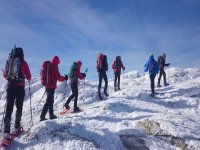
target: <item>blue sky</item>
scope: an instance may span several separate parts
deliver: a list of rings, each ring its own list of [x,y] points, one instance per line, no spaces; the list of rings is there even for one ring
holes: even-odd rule
[[[148,58],[150,53],[154,53],[155,57],[165,52],[167,55],[167,60],[174,67],[200,67],[200,1],[198,0],[33,0],[0,0],[0,68],[4,67],[8,54],[15,44],[16,44],[24,49],[25,58],[29,65],[32,73],[35,77],[39,76],[41,65],[44,60],[51,60],[54,55],[59,55],[61,62],[59,66],[61,75],[68,73],[72,62],[79,60],[83,62],[82,71],[89,67],[87,79],[93,80],[97,80],[98,76],[96,70],[96,59],[99,52],[105,53],[108,57],[109,66],[108,77],[112,79],[113,71],[111,68],[112,63],[117,55],[121,55],[124,64],[127,72],[134,70],[138,70],[142,74],[144,65]]]

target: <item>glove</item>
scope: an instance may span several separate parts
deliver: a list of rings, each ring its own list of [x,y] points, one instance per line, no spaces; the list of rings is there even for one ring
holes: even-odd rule
[[[125,70],[125,67],[122,69]]]
[[[166,65],[169,66],[171,64],[169,63]]]
[[[85,73],[81,73],[81,74],[85,79],[86,75]]]
[[[64,79],[65,77],[65,80],[68,80],[68,75],[65,75]]]

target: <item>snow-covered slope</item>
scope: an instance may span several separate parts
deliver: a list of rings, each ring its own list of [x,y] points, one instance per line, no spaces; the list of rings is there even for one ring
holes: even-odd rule
[[[62,109],[64,104],[71,92],[69,85],[65,83],[59,83],[55,95],[54,110],[59,119],[39,122],[40,113],[47,96],[42,97],[44,90],[37,78],[33,79],[31,83],[31,98],[33,113],[33,118],[34,126],[30,128],[30,101],[28,85],[26,87],[26,96],[25,100],[22,120],[22,124],[28,132],[22,135],[13,142],[10,149],[59,149],[76,150],[80,149],[91,150],[95,149],[112,150],[139,149],[149,149],[153,150],[158,149],[174,150],[187,148],[193,150],[200,150],[200,69],[194,68],[185,69],[175,68],[166,69],[167,79],[170,84],[168,87],[155,88],[158,93],[155,98],[149,97],[150,91],[150,86],[148,74],[140,77],[138,72],[131,72],[124,75],[121,80],[122,84],[120,91],[114,92],[113,87],[113,81],[109,80],[109,97],[104,101],[97,101],[97,83],[86,80],[85,87],[83,82],[80,82],[79,89],[80,90],[78,104],[84,111],[76,114],[68,114],[60,117],[59,113]],[[2,117],[6,95],[3,91],[0,106],[0,113]],[[13,127],[14,114],[11,122]],[[0,90],[5,91],[5,85]],[[73,100],[70,107],[73,108]],[[48,118],[48,113],[46,117]]]

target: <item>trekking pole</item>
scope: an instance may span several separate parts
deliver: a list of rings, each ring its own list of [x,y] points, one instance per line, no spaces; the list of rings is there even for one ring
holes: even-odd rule
[[[88,69],[88,67],[85,71],[85,75],[87,73]],[[85,77],[84,79],[84,90],[85,88]]]
[[[31,119],[31,128],[33,125],[33,121],[32,112],[31,99],[30,84],[30,80],[29,82],[29,91],[30,103],[30,107]]]
[[[2,132],[3,124],[3,122],[5,118],[5,113],[7,105],[7,100],[6,100],[4,108],[3,117],[1,123],[1,128],[0,132]]]
[[[123,75],[122,79],[123,79],[122,87],[124,90],[124,69],[123,71]]]
[[[63,105],[64,107],[64,102],[66,94],[67,82],[66,80],[65,82],[65,87],[64,94],[63,98],[64,96],[63,101]]]
[[[85,91],[85,77],[84,79],[84,83],[83,92]],[[88,67],[85,71],[85,75],[87,73],[88,69]],[[83,101],[84,103],[84,98]]]
[[[45,90],[39,102],[41,102],[46,92],[46,88]]]

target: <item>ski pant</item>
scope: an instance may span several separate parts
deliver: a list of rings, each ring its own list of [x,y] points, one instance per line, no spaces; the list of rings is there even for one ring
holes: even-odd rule
[[[65,106],[68,106],[71,100],[74,98],[74,111],[77,107],[78,93],[78,83],[71,83],[71,87],[72,93],[65,104]]]
[[[99,98],[101,95],[101,89],[102,83],[102,79],[104,79],[105,83],[104,89],[104,93],[107,92],[108,81],[106,72],[104,70],[103,72],[99,72],[99,79],[98,92]]]
[[[114,84],[114,88],[116,88],[116,85],[119,89],[120,87],[120,79],[121,73],[119,72],[115,72],[115,77]]]
[[[15,103],[17,110],[16,109],[15,122],[15,128],[19,128],[20,127],[20,123],[22,114],[23,104],[25,95],[25,91],[24,86],[17,86],[12,84],[8,84],[7,91],[7,96],[6,109],[4,121],[4,133],[10,133],[10,128],[11,116],[13,111],[14,103]]]
[[[151,74],[150,77],[151,91],[151,95],[152,93],[154,96],[155,93],[154,87],[155,88],[154,82],[156,75],[157,74]]]
[[[45,118],[47,112],[49,109],[49,114],[50,118],[54,116],[54,112],[53,108],[54,98],[55,89],[51,88],[46,88],[46,90],[47,96],[46,101],[43,107],[42,112],[40,116],[40,118]]]
[[[158,85],[160,85],[160,81],[163,74],[164,85],[165,83],[166,85],[166,74],[164,70],[164,68],[160,68],[160,71],[158,81]]]

